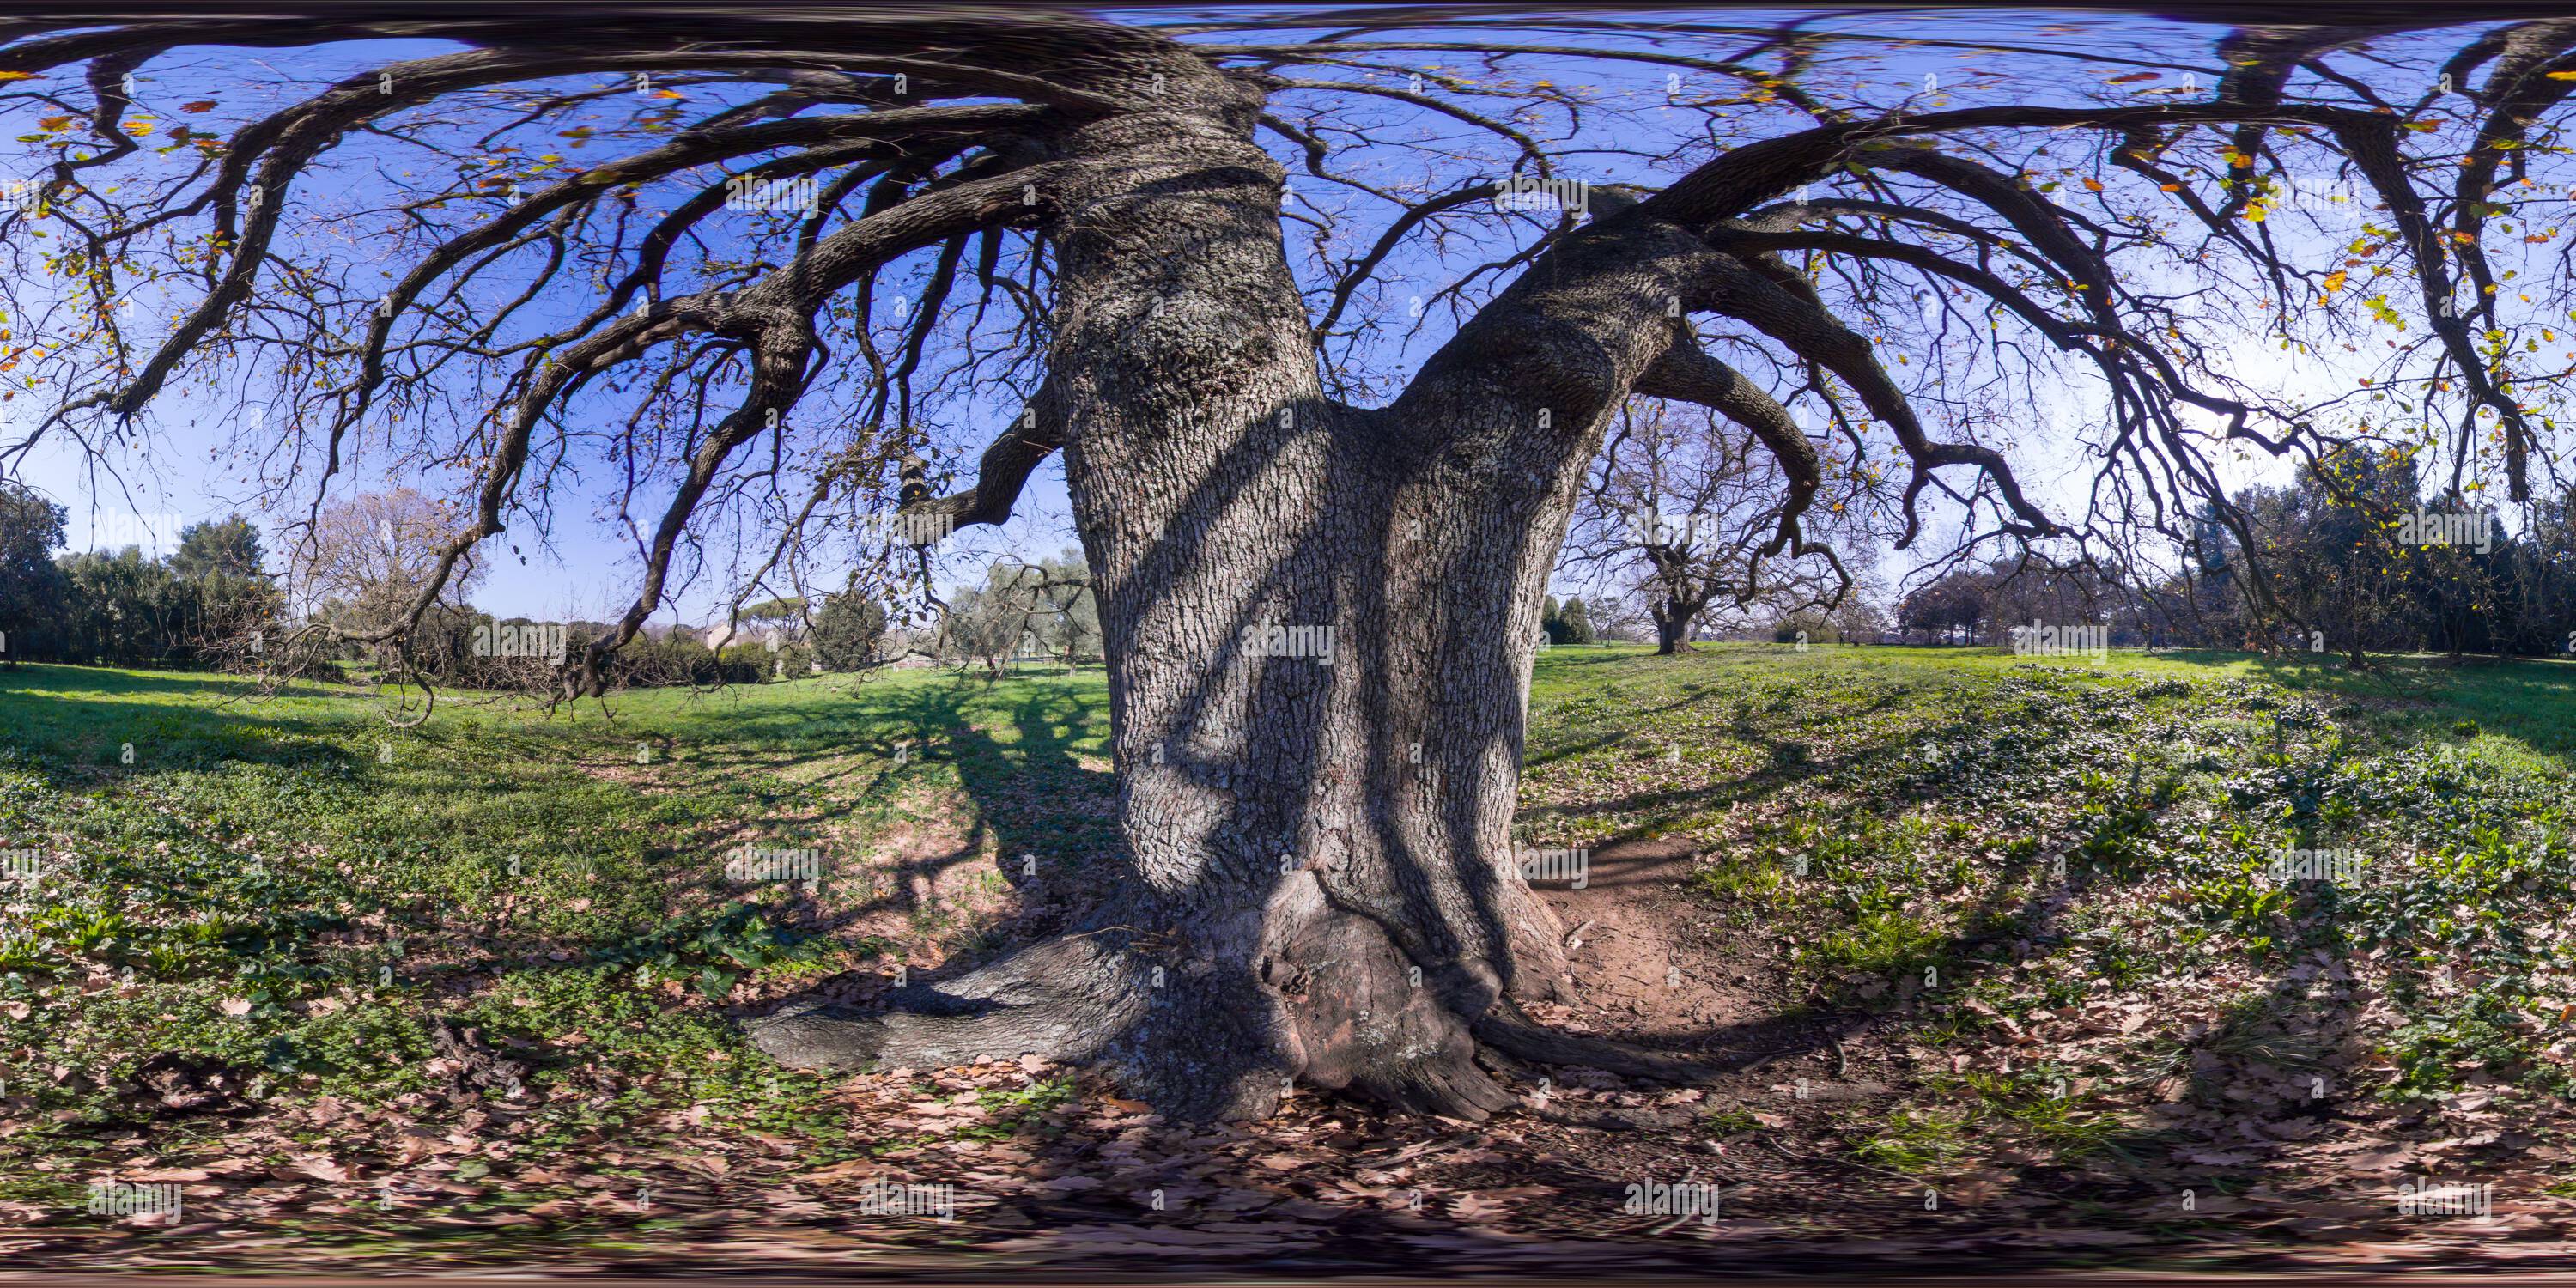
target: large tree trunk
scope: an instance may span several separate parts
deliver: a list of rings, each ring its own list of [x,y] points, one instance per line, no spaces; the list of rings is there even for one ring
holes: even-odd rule
[[[1692,649],[1688,639],[1690,616],[1686,613],[1660,609],[1653,615],[1657,631],[1657,655],[1673,655]]]
[[[1171,114],[1115,118],[1072,135],[1066,152],[1107,158],[1090,189],[1057,193],[1060,310],[1050,380],[1070,430],[1065,459],[1072,504],[1100,603],[1128,876],[1089,925],[977,971],[897,993],[894,1011],[871,1019],[799,1010],[754,1027],[763,1045],[790,1062],[935,1064],[1032,1052],[1105,1064],[1164,1111],[1194,1117],[1263,1116],[1291,1082],[1352,1090],[1397,1107],[1480,1114],[1505,1096],[1476,1066],[1469,1026],[1500,999],[1553,995],[1566,968],[1558,926],[1522,880],[1511,836],[1527,688],[1545,575],[1571,510],[1576,440],[1552,435],[1535,470],[1324,399],[1277,221],[1281,172],[1250,142],[1252,104],[1223,83],[1173,71]]]

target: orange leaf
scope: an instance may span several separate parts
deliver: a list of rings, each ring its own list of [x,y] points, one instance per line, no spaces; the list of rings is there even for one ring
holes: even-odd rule
[[[212,100],[200,100],[181,105],[181,110],[190,113],[201,113],[212,109],[218,104]]]
[[[2109,78],[2106,83],[2113,84],[2127,84],[2160,79],[2160,73],[2153,71],[2141,71],[2116,77]]]
[[[2104,191],[2104,185],[2097,180],[2090,178],[2082,179],[2082,184],[2088,191],[2099,192]]]

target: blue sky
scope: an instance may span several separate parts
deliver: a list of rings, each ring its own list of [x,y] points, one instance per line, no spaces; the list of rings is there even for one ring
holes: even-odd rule
[[[1880,11],[1819,16],[1815,25],[1902,39],[1847,46],[1813,80],[1846,100],[1938,106],[2039,98],[2079,101],[2114,76],[2151,78],[2133,92],[2173,86],[2186,74],[2215,77],[2212,32],[2140,18],[2056,13],[1910,16]],[[32,456],[23,475],[71,507],[73,546],[129,544],[148,526],[172,538],[178,523],[243,510],[273,529],[284,514],[254,510],[253,461],[226,445],[243,412],[205,389],[171,390],[146,412],[139,448],[114,455],[112,480],[60,445]],[[607,519],[615,498],[589,472],[551,498],[558,516],[550,540],[538,544],[524,523],[485,548],[489,573],[474,598],[494,612],[608,617],[632,590],[635,544]],[[137,110],[223,132],[304,95],[314,83],[439,48],[425,42],[378,42],[320,50],[184,51],[144,67],[137,84]],[[1563,177],[1659,186],[1671,177],[1622,149],[1669,150],[1672,139],[1640,139],[1639,131],[1698,129],[1699,113],[1656,104],[1717,90],[1717,77],[1674,85],[1660,66],[1565,55],[1518,64],[1519,76],[1551,78],[1639,108],[1641,115],[1610,128],[1595,124],[1550,141],[1548,151]],[[297,187],[294,247],[355,271],[399,272],[408,262],[384,257],[372,220],[389,167],[419,163],[409,153],[355,146]],[[1374,183],[1428,187],[1501,175],[1514,159],[1431,117],[1392,110],[1366,120],[1394,141],[1356,149],[1335,164]],[[2071,427],[2094,413],[2090,390],[2077,381],[2042,394],[2043,424],[2006,426],[2025,480],[2041,497],[2072,505],[2088,464],[2067,448]],[[952,579],[999,550],[1046,556],[1072,543],[1061,468],[1052,460],[1034,476],[1006,530],[973,529],[952,542]],[[1416,240],[1383,267],[1379,315],[1431,294],[1529,230],[1463,226],[1445,255]],[[1306,176],[1294,147],[1268,133],[1263,138],[1292,173],[1289,213],[1336,208],[1352,225],[1323,252],[1341,258],[1374,240],[1389,212]],[[2287,387],[2350,388],[2344,362],[2279,352],[2248,331],[2227,350],[2249,377]],[[372,448],[362,431],[356,461],[334,490],[405,484],[461,496],[472,479],[468,468],[441,472]],[[705,620],[757,555],[747,548],[683,584],[657,620]],[[941,408],[940,440],[967,462],[1014,409],[963,401]],[[1380,370],[1405,371],[1449,331],[1437,311],[1417,336],[1371,344],[1360,356]],[[1492,74],[1453,55],[1414,53],[1412,65],[1484,86]],[[1599,47],[1609,37],[1544,32],[1525,14],[1516,40]],[[2082,51],[2083,58],[2054,61],[1968,48],[1985,42]],[[1205,36],[1205,40],[1280,41],[1323,29],[1282,24],[1272,32]],[[1459,39],[1458,29],[1377,32],[1372,40]],[[10,430],[23,430],[34,401],[23,395],[0,409]],[[1309,229],[1291,220],[1290,244],[1311,276]],[[694,113],[742,92],[693,89],[686,107]],[[146,177],[173,164],[148,152],[118,173]],[[2240,480],[2280,475],[2276,466],[2258,461],[2234,468]],[[1711,16],[1656,9],[1650,19],[1676,25]],[[1275,101],[1285,114],[1324,96],[1289,94]],[[1293,74],[1322,80],[1356,75],[1348,71],[1303,68]],[[212,98],[215,109],[184,117],[173,106]],[[1759,22],[1766,16],[1726,10],[1727,23]],[[1168,23],[1175,11],[1155,10],[1132,16]],[[891,276],[918,282],[924,261]],[[666,209],[682,187],[652,193]],[[1425,147],[1453,155],[1427,164]],[[1209,10],[1219,16],[1279,11]],[[818,418],[843,404],[815,404]]]

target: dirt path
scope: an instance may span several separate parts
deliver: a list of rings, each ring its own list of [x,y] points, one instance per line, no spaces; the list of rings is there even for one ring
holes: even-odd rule
[[[1534,883],[1569,935],[1575,1000],[1570,1004],[1532,1006],[1533,1014],[1569,1031],[1612,1037],[1648,1049],[1723,1058],[1765,1054],[1800,1037],[1778,1019],[1798,998],[1779,964],[1745,932],[1722,926],[1686,889],[1698,862],[1692,846],[1679,841],[1627,841],[1592,851],[1580,888],[1566,880]]]

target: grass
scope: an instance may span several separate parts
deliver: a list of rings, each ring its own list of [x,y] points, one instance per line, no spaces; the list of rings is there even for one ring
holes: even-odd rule
[[[427,1015],[444,1013],[498,1041],[583,1044],[533,1072],[544,1101],[535,1138],[565,1144],[623,1129],[688,1098],[770,1118],[798,1110],[766,1094],[782,1073],[742,1047],[720,1004],[896,955],[924,965],[986,930],[973,907],[930,898],[904,911],[903,939],[836,932],[817,915],[899,902],[889,877],[948,879],[979,866],[966,891],[1008,889],[1005,874],[1078,868],[1105,843],[1103,685],[1099,672],[965,684],[917,671],[858,686],[838,677],[701,694],[664,689],[554,713],[493,695],[453,694],[421,729],[388,730],[371,695],[305,685],[265,699],[234,678],[32,665],[0,674],[0,848],[38,851],[38,879],[10,887],[0,939],[0,1078],[34,1093],[47,1124],[17,1145],[122,1119],[119,1091],[151,1055],[180,1049],[250,1073],[249,1094],[386,1104],[433,1089]],[[738,845],[820,849],[829,857],[820,895],[727,880],[723,856]],[[884,842],[935,835],[939,861],[893,874],[866,861]]]
[[[1983,650],[1727,646],[1671,659],[1632,649],[1554,650],[1538,668],[1521,828],[1534,844],[1584,847],[1637,838],[1687,838],[1704,857],[1692,886],[1726,924],[1767,937],[1838,1005],[1899,1014],[1927,1047],[1976,1051],[2002,1024],[2059,1024],[2079,1010],[2131,1002],[2163,1020],[2148,1033],[2232,1069],[2304,1068],[2321,1031],[2346,1032],[2369,1064],[2337,1082],[2401,1101],[2496,1082],[2545,1095],[2567,1085],[2576,957],[2549,929],[2576,895],[2576,665],[2556,661],[2457,665],[2427,657],[2389,658],[2378,672],[2238,655],[2114,652],[2105,659],[2025,659]],[[2304,990],[2332,972],[2359,972],[2398,1003],[2394,1024],[2324,1014]],[[2281,878],[2285,859],[2322,849],[2357,858],[2359,879],[2335,884]],[[2092,1053],[2103,1077],[2165,1058],[2141,1046],[2117,1057]],[[1956,1009],[1974,996],[1993,1021]]]
[[[1882,1125],[1859,1141],[1852,1152],[1861,1163],[1912,1176],[1944,1174],[1965,1148],[1970,1122],[1966,1113],[1899,1109],[1888,1115]]]
[[[999,951],[1005,910],[1096,878],[1113,849],[1102,672],[962,680],[931,672],[634,695],[550,711],[496,695],[450,694],[421,728],[389,730],[371,692],[307,686],[266,697],[234,678],[30,665],[0,672],[0,849],[32,853],[37,877],[0,888],[0,1074],[25,1120],[0,1157],[84,1147],[134,1121],[124,1089],[153,1056],[181,1051],[243,1072],[254,1098],[399,1106],[440,1089],[431,1016],[469,1025],[528,1066],[523,1149],[575,1153],[694,1105],[708,1130],[759,1131],[848,1157],[819,1080],[779,1070],[740,1043],[730,1012],[825,976]],[[1536,665],[1520,831],[1534,845],[1585,847],[1631,838],[1686,838],[1705,858],[1689,889],[1714,917],[1770,944],[1837,1007],[1885,1013],[1921,1048],[1989,1059],[2011,1032],[2067,1028],[2135,1003],[2156,1022],[2065,1055],[2052,1074],[2111,1088],[2303,1072],[2342,1059],[2335,1083],[2398,1102],[2495,1085],[2549,1095],[2567,1088],[2576,955],[2548,929],[2575,895],[2576,665],[2393,659],[2379,675],[2240,655],[2168,654],[2035,661],[1975,650],[1730,647],[1670,659],[1623,647],[1550,650]],[[2018,1067],[2002,1082],[1918,1083],[1915,1100],[1854,1131],[1855,1158],[1912,1175],[1995,1141],[2077,1159],[2129,1149],[2138,1104],[2037,1091]],[[727,880],[723,857],[736,846],[821,849],[828,869],[816,890]],[[2358,851],[2365,879],[2344,885],[2272,880],[2267,866],[2289,849]],[[2314,985],[2338,971],[2365,973],[2393,1015],[2364,1018]],[[1007,1134],[1072,1092],[1056,1086],[978,1130]],[[60,1184],[14,1171],[0,1198]]]

